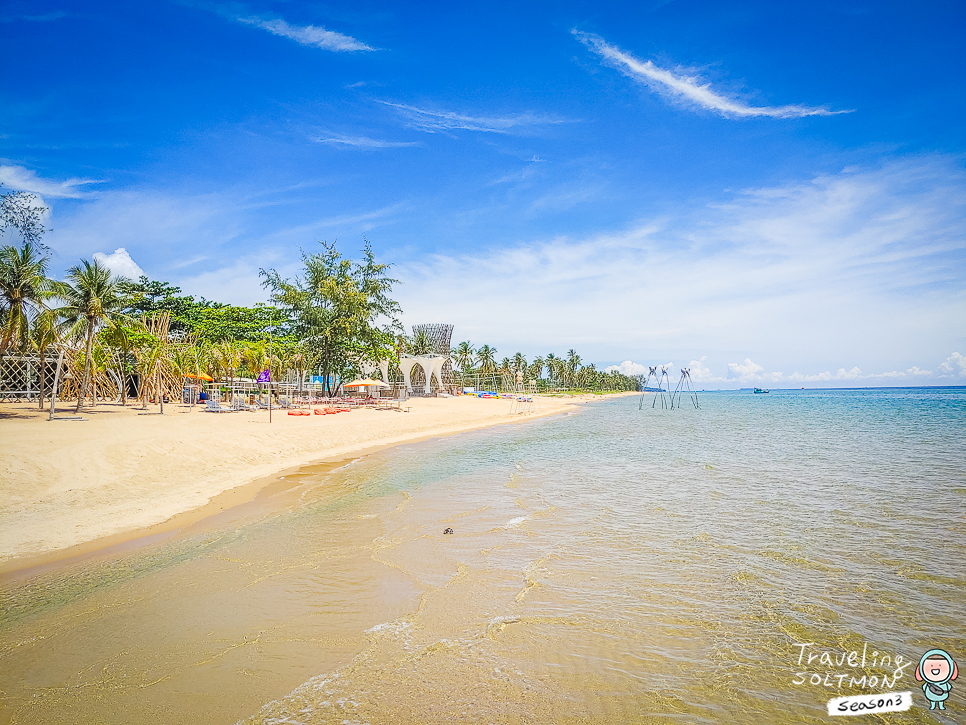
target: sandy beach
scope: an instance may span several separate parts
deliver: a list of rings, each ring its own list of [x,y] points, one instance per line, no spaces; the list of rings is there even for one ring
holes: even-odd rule
[[[42,562],[95,550],[171,521],[172,528],[182,524],[190,511],[202,517],[215,499],[219,509],[251,498],[282,471],[315,462],[344,459],[365,450],[559,413],[581,402],[583,398],[539,398],[530,415],[511,414],[509,400],[486,400],[468,396],[453,398],[418,398],[407,401],[408,413],[362,409],[336,415],[297,417],[275,410],[270,425],[267,411],[215,414],[170,404],[163,415],[144,415],[132,406],[105,404],[84,411],[83,421],[65,419],[73,414],[73,405],[60,404],[55,421],[47,421],[48,411],[29,403],[0,404],[0,431],[6,452],[0,468],[0,571],[13,571]]]

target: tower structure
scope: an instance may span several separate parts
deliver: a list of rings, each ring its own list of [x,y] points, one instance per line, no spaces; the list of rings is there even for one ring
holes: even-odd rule
[[[448,388],[456,384],[450,359],[451,351],[451,341],[454,325],[446,324],[425,323],[412,326],[414,336],[421,333],[429,340],[435,355],[445,356],[446,360],[439,374],[441,384]]]

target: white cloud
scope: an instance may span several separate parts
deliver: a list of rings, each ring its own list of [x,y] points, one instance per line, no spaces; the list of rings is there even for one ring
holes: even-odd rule
[[[262,28],[276,35],[288,38],[304,45],[313,46],[326,50],[339,52],[360,51],[371,51],[375,49],[353,38],[334,31],[330,31],[320,27],[310,26],[294,26],[281,19],[265,20],[255,17],[238,17],[237,21]]]
[[[39,178],[34,170],[20,166],[2,165],[0,169],[0,183],[11,189],[30,192],[52,198],[82,198],[91,196],[91,194],[78,188],[86,185],[102,183],[100,180],[73,178],[62,181],[55,181]]]
[[[262,197],[251,201],[237,193],[180,196],[153,192],[126,191],[105,193],[87,203],[71,207],[44,239],[54,251],[54,263],[61,271],[82,258],[90,259],[96,250],[120,249],[137,259],[137,266],[147,277],[172,282],[191,294],[227,303],[249,305],[268,298],[258,275],[260,268],[277,267],[284,276],[294,276],[300,267],[299,249],[314,251],[314,240],[347,235],[361,242],[364,233],[391,220],[404,206],[399,204],[372,210],[356,210],[337,215],[319,217],[280,228],[262,218]],[[288,192],[268,189],[263,191],[274,199],[276,193]]]
[[[113,273],[136,281],[144,272],[131,257],[125,248],[122,247],[117,249],[112,254],[107,254],[100,252],[96,252],[92,255],[94,260],[109,268]]]
[[[966,376],[966,357],[958,352],[952,352],[939,367],[940,373],[940,377],[957,376]]]
[[[390,141],[369,138],[362,136],[347,136],[339,134],[329,134],[327,135],[314,137],[310,138],[313,142],[327,144],[369,148],[389,148],[417,146],[420,142],[412,142]]]
[[[699,383],[724,382],[727,378],[715,376],[714,374],[705,363],[707,356],[703,356],[698,360],[691,360],[688,366],[691,378],[694,382]]]
[[[771,362],[760,382],[770,382],[779,370],[806,370],[810,380],[848,380],[852,368],[904,371],[938,357],[966,332],[966,177],[956,160],[942,157],[914,158],[877,168],[853,169],[797,183],[736,193],[725,203],[640,222],[626,230],[578,237],[564,236],[459,254],[446,253],[400,262],[394,274],[407,282],[399,290],[400,302],[413,322],[444,317],[461,329],[457,336],[532,353],[573,346],[589,359],[639,359],[708,355],[704,364],[720,377],[727,373],[727,365],[765,354]]]
[[[765,384],[776,385],[786,383],[852,383],[871,382],[931,376],[932,371],[922,370],[915,366],[905,371],[894,371],[864,374],[856,365],[850,369],[840,368],[834,373],[827,371],[814,374],[793,373],[786,375],[779,371],[769,371],[763,366],[746,357],[744,361],[728,363],[728,376],[717,376],[706,363],[707,356],[703,356],[699,359],[692,359],[687,366],[692,382],[704,384],[721,383],[734,385],[749,384]],[[647,375],[651,366],[627,360],[620,364],[607,367],[605,371],[615,370],[627,375]],[[676,372],[673,363],[662,364],[672,374]],[[659,372],[662,365],[656,365]],[[963,363],[966,367],[966,358]]]
[[[784,379],[784,375],[780,371],[766,372],[765,368],[746,357],[742,363],[728,363],[728,368],[731,378],[736,379],[741,382],[765,382],[776,383]]]
[[[408,119],[412,127],[431,133],[450,130],[467,130],[505,134],[514,129],[527,128],[544,125],[555,125],[570,122],[554,117],[537,115],[529,112],[513,116],[470,116],[447,111],[433,111],[412,106],[384,101],[379,102],[394,109]]]
[[[852,111],[831,111],[825,108],[812,108],[799,105],[771,106],[751,106],[712,91],[709,83],[704,83],[696,76],[672,72],[654,65],[652,61],[642,62],[596,35],[572,30],[573,35],[599,55],[609,64],[627,75],[676,99],[686,101],[726,116],[739,117],[764,116],[778,118],[796,118],[810,116],[828,116]]]
[[[610,372],[615,371],[628,376],[647,375],[648,373],[649,367],[629,360],[626,360],[618,365],[612,365],[605,368],[604,372]]]
[[[380,259],[397,263],[391,274],[404,282],[394,290],[409,323],[438,320],[457,325],[456,337],[531,355],[574,348],[587,360],[691,360],[692,379],[703,384],[741,385],[741,375],[759,375],[767,386],[787,369],[781,380],[790,384],[876,382],[923,385],[943,375],[966,375],[960,354],[949,355],[966,332],[966,179],[957,159],[936,156],[910,159],[876,168],[855,168],[786,185],[736,192],[722,203],[641,220],[625,230],[476,248],[470,253],[413,254],[408,248],[379,252]],[[407,203],[304,220],[281,229],[264,222],[256,205],[237,193],[177,196],[150,192],[109,192],[84,203],[65,205],[47,239],[61,270],[97,250],[126,249],[149,277],[174,282],[192,294],[246,305],[265,298],[257,268],[275,266],[287,277],[299,270],[298,249],[312,249],[312,239],[360,240],[367,230],[394,224],[422,210]]]

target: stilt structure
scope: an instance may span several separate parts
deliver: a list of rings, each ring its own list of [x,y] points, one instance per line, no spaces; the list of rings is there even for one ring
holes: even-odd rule
[[[675,396],[677,399],[677,407],[681,408],[681,400],[683,391],[686,387],[695,409],[699,409],[699,406],[696,392],[692,389],[691,384],[690,370],[686,368],[681,370],[681,376],[675,389],[674,393],[671,394],[671,409],[675,408]]]
[[[652,402],[652,408],[656,408],[656,404],[659,398],[662,404],[662,409],[673,408],[674,400],[673,394],[668,400],[668,395],[670,392],[670,383],[667,371],[667,366],[661,366],[658,372],[658,366],[650,366],[648,375],[645,378],[642,387],[642,393],[639,402],[639,410],[643,409],[647,392],[654,392],[655,396]],[[648,389],[648,385],[653,377],[657,389]]]
[[[524,384],[522,371],[516,372],[516,383],[514,391],[514,396],[511,403],[511,414],[529,414],[533,409],[533,405],[535,385],[533,385],[533,391],[528,391]]]
[[[662,403],[662,409],[670,407],[668,403],[668,393],[670,389],[670,383],[667,371],[667,366],[661,366],[660,370],[660,374],[657,378],[658,386],[658,391],[652,403],[652,408],[655,408],[659,396]]]
[[[649,367],[649,373],[645,376],[640,374],[638,378],[641,383],[641,396],[639,400],[639,410],[642,410],[644,405],[648,384],[651,378],[655,373],[656,367]]]

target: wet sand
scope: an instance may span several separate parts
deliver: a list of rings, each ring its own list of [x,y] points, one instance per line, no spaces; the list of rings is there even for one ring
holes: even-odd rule
[[[418,398],[407,401],[408,413],[362,409],[336,415],[289,416],[283,411],[274,411],[270,425],[267,411],[214,414],[177,405],[166,405],[164,415],[138,415],[145,411],[105,403],[84,411],[84,420],[69,420],[74,406],[60,405],[53,422],[34,403],[0,404],[0,432],[6,452],[0,468],[0,572],[9,572],[80,554],[186,524],[253,498],[262,488],[278,480],[278,473],[314,462],[342,460],[360,452],[478,428],[559,413],[591,397],[540,397],[529,416],[511,414],[511,401],[465,398]]]

